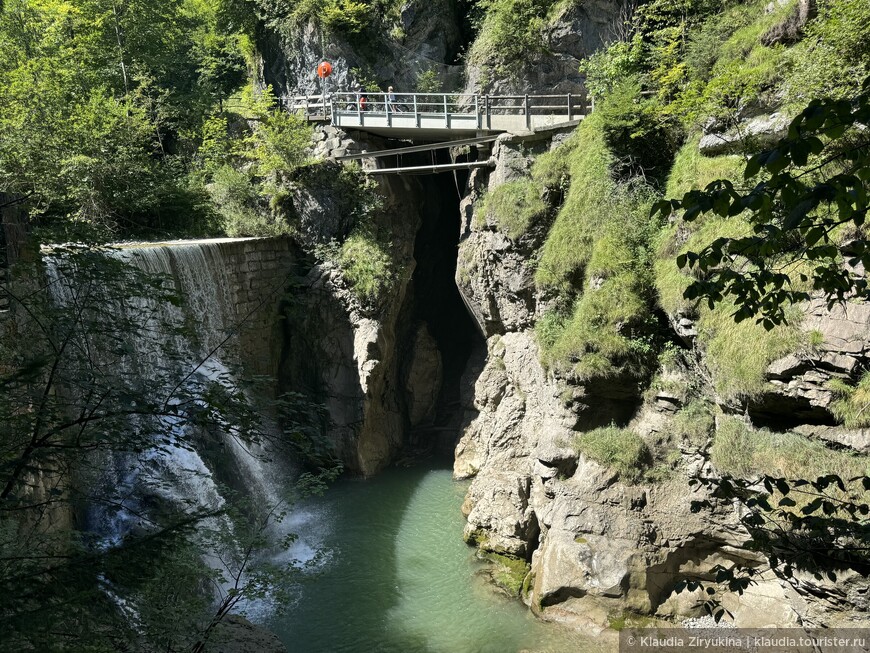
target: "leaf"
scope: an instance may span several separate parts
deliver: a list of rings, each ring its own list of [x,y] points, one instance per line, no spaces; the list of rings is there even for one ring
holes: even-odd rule
[[[744,179],[747,180],[757,175],[761,169],[763,154],[757,154],[752,156],[745,166],[744,173]]]

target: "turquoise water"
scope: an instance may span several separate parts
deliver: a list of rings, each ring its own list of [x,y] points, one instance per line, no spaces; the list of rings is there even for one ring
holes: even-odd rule
[[[325,559],[299,583],[296,603],[286,615],[273,617],[269,625],[293,653],[491,653],[600,651],[597,642],[535,619],[521,602],[500,595],[480,573],[481,564],[461,538],[464,521],[459,510],[468,484],[453,482],[449,469],[421,467],[389,470],[370,480],[340,480],[324,496],[303,506],[295,518],[302,552],[320,551]]]

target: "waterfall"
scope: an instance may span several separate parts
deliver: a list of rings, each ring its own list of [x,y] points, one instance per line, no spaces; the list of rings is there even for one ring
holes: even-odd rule
[[[100,312],[107,325],[124,320],[137,325],[126,340],[129,352],[119,358],[110,356],[97,364],[115,365],[113,372],[126,379],[154,380],[171,367],[182,391],[194,396],[205,387],[217,387],[229,394],[241,392],[235,371],[242,362],[235,333],[245,315],[238,308],[238,258],[228,258],[226,241],[195,241],[178,243],[129,247],[104,252],[105,260],[123,263],[154,277],[167,280],[182,301],[177,303],[158,301],[136,291],[105,301]],[[179,406],[179,415],[160,418],[160,432],[151,433],[152,443],[142,451],[105,454],[94,465],[100,468],[94,483],[116,499],[112,504],[94,504],[87,510],[86,527],[93,535],[97,546],[106,548],[119,545],[125,537],[147,527],[148,512],[155,505],[168,505],[182,511],[215,511],[226,505],[221,483],[232,481],[259,506],[278,505],[291,473],[282,462],[272,462],[268,443],[246,443],[225,429],[212,429],[206,434],[217,442],[217,452],[201,450],[208,438],[197,432],[181,414],[191,406]],[[83,282],[75,268],[64,267],[64,254],[47,254],[44,258],[52,301],[59,307],[75,307],[81,300]],[[290,549],[276,554],[278,561],[311,560],[316,554],[318,542],[300,537]],[[314,517],[299,509],[274,531],[276,541],[303,527]],[[267,414],[263,421],[276,432],[278,427]],[[142,427],[132,417],[128,426],[133,430]],[[164,356],[167,351],[174,352],[170,360]]]

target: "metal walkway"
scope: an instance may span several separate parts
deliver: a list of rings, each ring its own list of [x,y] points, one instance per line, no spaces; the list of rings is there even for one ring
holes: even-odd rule
[[[393,94],[393,102],[386,93],[334,93],[327,95],[284,97],[282,101],[286,109],[303,114],[308,120],[329,122],[340,129],[364,131],[385,137],[418,141],[436,141],[506,132],[522,134],[576,124],[594,108],[594,104],[587,104],[585,97],[568,94],[562,95],[519,95],[507,96],[434,93]]]

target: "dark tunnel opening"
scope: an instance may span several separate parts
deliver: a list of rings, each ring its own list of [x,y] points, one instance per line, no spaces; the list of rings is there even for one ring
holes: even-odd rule
[[[463,417],[462,379],[473,353],[485,350],[485,341],[463,300],[455,281],[460,231],[460,203],[469,175],[469,171],[452,171],[420,176],[422,223],[415,240],[414,252],[416,266],[412,279],[414,323],[425,323],[438,348],[442,364],[442,381],[433,418],[428,424],[420,424],[411,434],[411,444],[433,443],[436,449],[445,453],[452,450],[459,436]],[[448,149],[421,155],[419,165],[430,163],[452,163]],[[475,159],[474,150],[469,154],[456,157],[456,162]]]

